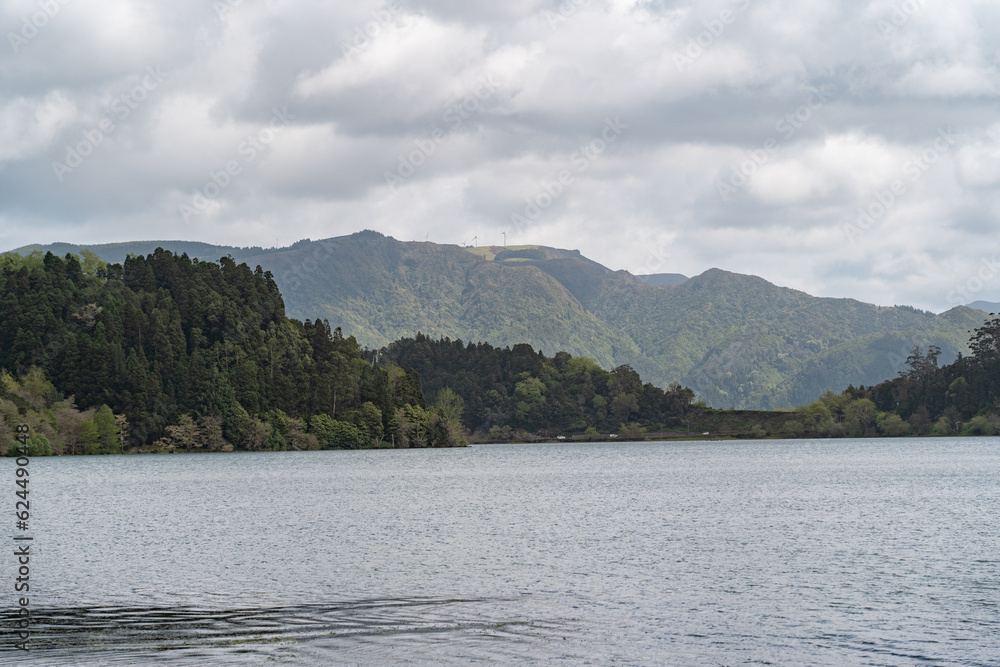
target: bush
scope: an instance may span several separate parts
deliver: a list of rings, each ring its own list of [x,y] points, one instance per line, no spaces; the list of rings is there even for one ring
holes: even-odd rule
[[[956,431],[954,422],[947,416],[942,416],[934,423],[930,430],[930,435],[935,436],[944,436],[955,435]]]
[[[789,437],[797,437],[803,434],[805,430],[803,423],[797,420],[788,420],[783,426],[782,430],[785,435]]]
[[[632,422],[631,423],[623,424],[619,427],[619,431],[620,438],[635,441],[644,440],[644,430],[640,423]]]
[[[309,432],[316,436],[322,449],[330,449],[335,448],[334,443],[334,428],[335,420],[330,415],[324,414],[316,414],[309,421]]]
[[[334,420],[330,429],[329,435],[324,448],[329,449],[357,449],[365,447],[367,438],[364,437],[360,429],[352,424],[342,421]]]
[[[995,432],[994,426],[986,416],[981,415],[972,418],[966,427],[965,432],[971,435],[993,435]]]
[[[880,417],[877,424],[879,431],[883,434],[890,437],[898,437],[906,435],[910,429],[908,424],[902,420],[900,416],[894,413],[889,413]]]
[[[43,456],[52,456],[52,449],[49,441],[43,434],[35,434],[29,439],[28,446],[28,454],[30,457]]]
[[[491,441],[498,442],[506,442],[512,440],[513,434],[511,427],[508,425],[495,425],[490,428],[487,438]]]

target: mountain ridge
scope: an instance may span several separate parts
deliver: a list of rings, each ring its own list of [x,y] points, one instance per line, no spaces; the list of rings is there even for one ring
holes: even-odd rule
[[[912,345],[940,345],[944,363],[968,352],[966,332],[985,321],[982,312],[960,307],[936,316],[906,307],[881,307],[851,299],[817,297],[752,276],[714,268],[673,285],[655,285],[625,271],[614,271],[574,251],[541,246],[465,247],[424,242],[403,242],[371,231],[316,241],[304,240],[285,248],[240,248],[180,241],[81,246],[60,244],[59,252],[87,248],[108,262],[129,248],[140,254],[146,244],[177,252],[220,252],[271,272],[283,293],[289,315],[301,320],[323,318],[358,338],[361,344],[374,349],[417,333],[509,347],[524,342],[551,355],[560,350],[592,358],[606,368],[629,363],[646,379],[662,387],[676,381],[690,386],[713,407],[771,409],[810,403],[824,390],[840,391],[850,384],[873,384],[898,374]]]

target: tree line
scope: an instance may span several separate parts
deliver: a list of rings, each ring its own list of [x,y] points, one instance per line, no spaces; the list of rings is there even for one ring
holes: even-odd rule
[[[884,422],[890,420],[898,434],[935,435],[955,434],[988,435],[1000,434],[1000,318],[993,314],[991,319],[971,333],[969,356],[961,356],[951,364],[938,367],[939,348],[931,346],[924,352],[915,347],[907,361],[908,368],[896,378],[866,389],[862,387],[853,392],[855,399],[868,401]],[[869,428],[879,425],[868,423]]]
[[[690,390],[673,383],[665,390],[646,382],[627,364],[607,371],[592,360],[559,352],[550,358],[525,343],[506,348],[416,334],[377,350],[362,350],[356,340],[320,319],[302,322],[286,317],[282,297],[271,274],[224,257],[218,262],[203,262],[159,249],[146,257],[129,256],[123,264],[106,264],[87,251],[77,255],[0,255],[0,422],[0,453],[12,451],[14,424],[25,421],[33,428],[29,449],[34,455],[116,453],[131,451],[244,451],[455,446],[468,439],[506,441],[571,435],[591,439],[691,433],[738,437],[853,437],[1000,433],[1000,317],[972,332],[971,355],[946,366],[938,366],[939,348],[914,349],[900,377],[872,386],[825,393],[817,402],[789,411],[727,411],[707,409]]]
[[[419,377],[414,372],[368,364],[358,343],[322,320],[300,322],[286,317],[281,296],[271,274],[224,257],[218,262],[203,262],[159,249],[146,257],[129,256],[123,264],[103,264],[93,255],[0,256],[0,368],[5,372],[0,394],[0,412],[7,423],[26,418],[55,454],[104,453],[136,448],[169,451],[204,449],[225,451],[240,450],[448,446],[462,444],[461,425],[442,416],[442,411],[425,403]]]
[[[638,373],[626,364],[607,371],[587,357],[573,357],[564,351],[548,357],[524,343],[505,348],[494,347],[487,343],[465,343],[445,337],[438,340],[419,334],[412,338],[404,338],[368,355],[369,360],[388,367],[397,366],[413,370],[420,376],[424,390],[441,404],[451,406],[452,414],[461,414],[466,429],[494,440],[523,439],[528,433],[549,436],[565,433],[607,434],[612,431],[627,433],[683,429],[704,408],[695,402],[693,390],[673,384],[666,390],[642,381]]]

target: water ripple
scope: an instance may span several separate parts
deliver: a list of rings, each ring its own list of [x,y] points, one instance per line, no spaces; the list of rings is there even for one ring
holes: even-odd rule
[[[459,640],[476,645],[498,639],[505,644],[532,641],[567,630],[562,625],[501,615],[495,612],[516,603],[517,599],[453,599],[413,598],[403,599],[341,601],[334,603],[220,609],[146,606],[67,607],[40,609],[33,612],[32,660],[47,660],[46,664],[134,664],[138,660],[187,664],[196,659],[246,664],[256,658],[299,660],[311,652],[319,664],[335,662],[332,647],[346,648],[345,639],[356,649],[370,647],[370,640],[405,640],[413,644]],[[19,664],[24,655],[6,645],[0,653],[1,664]],[[0,625],[11,628],[16,617],[12,611],[0,612]]]

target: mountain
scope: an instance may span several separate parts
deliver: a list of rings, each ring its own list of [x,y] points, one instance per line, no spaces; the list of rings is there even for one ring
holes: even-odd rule
[[[987,313],[996,313],[1000,312],[1000,302],[989,302],[981,300],[968,304],[968,307],[986,312]]]
[[[423,242],[402,242],[368,230],[353,235],[265,250],[210,246],[205,250],[152,242],[87,247],[108,262],[122,253],[122,245],[141,255],[158,247],[214,260],[225,253],[272,273],[283,294],[288,315],[300,319],[325,318],[372,349],[418,333],[509,346],[524,342],[551,355],[560,350],[594,359],[606,369],[629,363],[648,381],[663,387],[675,381],[691,387],[711,406],[721,408],[778,409],[813,402],[824,390],[841,391],[849,385],[872,385],[903,371],[906,357],[914,346],[939,345],[943,364],[968,351],[968,332],[986,321],[983,312],[960,306],[938,316],[908,307],[881,307],[849,299],[820,298],[774,285],[761,278],[712,269],[676,285],[654,285],[625,271],[613,271],[573,251],[537,246],[467,248]],[[81,246],[59,246],[59,252],[78,252]]]
[[[67,253],[79,254],[84,248],[93,251],[104,261],[110,263],[123,263],[128,255],[146,256],[154,252],[158,246],[177,255],[187,254],[190,258],[210,259],[215,260],[228,255],[240,263],[246,257],[263,255],[278,249],[264,249],[260,247],[244,247],[221,246],[198,242],[182,241],[139,241],[92,245],[80,245],[64,243],[56,243],[45,245],[33,244],[11,251],[23,255],[36,251],[49,252],[62,257]],[[292,246],[293,248],[309,242],[308,238]]]
[[[671,273],[660,273],[656,274],[652,274],[636,275],[638,279],[647,284],[657,286],[673,286],[681,284],[687,281],[688,277],[681,274]]]

